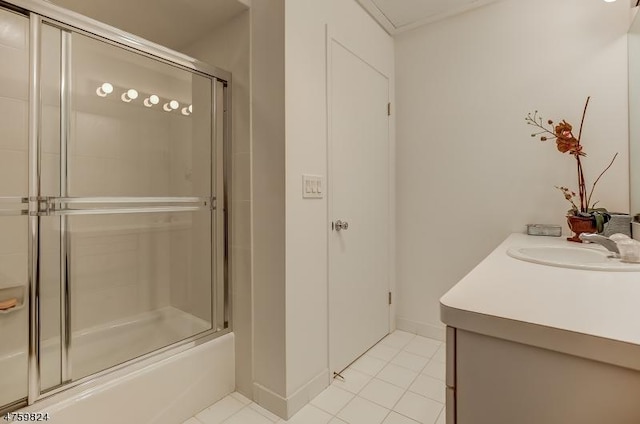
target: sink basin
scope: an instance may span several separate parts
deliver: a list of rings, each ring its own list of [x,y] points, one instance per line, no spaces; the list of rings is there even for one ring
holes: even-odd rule
[[[610,252],[603,250],[581,247],[557,246],[527,246],[525,247],[512,247],[508,249],[507,254],[514,258],[525,261],[544,265],[576,269],[606,271],[640,271],[640,264],[634,263],[624,263],[618,259],[610,258]]]

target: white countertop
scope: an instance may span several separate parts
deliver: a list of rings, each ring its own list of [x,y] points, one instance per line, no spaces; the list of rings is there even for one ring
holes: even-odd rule
[[[450,326],[571,354],[640,370],[640,272],[615,272],[569,269],[531,263],[509,257],[506,252],[509,247],[545,245],[552,246],[582,246],[564,238],[538,237],[521,234],[512,234],[484,260],[447,293],[441,299],[441,314],[443,322]],[[587,248],[598,249],[602,247],[593,245],[581,245]]]

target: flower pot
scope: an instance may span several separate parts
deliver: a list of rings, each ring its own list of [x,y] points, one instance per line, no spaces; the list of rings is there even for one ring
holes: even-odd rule
[[[571,230],[575,235],[566,239],[570,241],[582,243],[579,237],[581,233],[597,233],[596,225],[594,221],[591,217],[571,216],[567,216],[568,225]]]

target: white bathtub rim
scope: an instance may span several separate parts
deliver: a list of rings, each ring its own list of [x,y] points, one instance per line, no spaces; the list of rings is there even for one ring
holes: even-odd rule
[[[202,350],[210,348],[212,344],[225,344],[230,338],[233,345],[235,335],[230,331],[213,334],[175,347],[166,351],[147,358],[139,359],[107,371],[101,375],[52,395],[44,394],[42,399],[32,405],[25,407],[21,411],[51,413],[65,409],[72,405],[147,373],[152,372],[172,362],[184,360],[188,360],[188,356],[195,354]]]

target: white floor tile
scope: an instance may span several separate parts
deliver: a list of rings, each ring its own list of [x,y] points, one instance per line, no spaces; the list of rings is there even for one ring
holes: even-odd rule
[[[259,405],[255,403],[252,403],[248,406],[266,418],[273,422],[276,422],[280,420],[280,417],[272,413]]]
[[[336,377],[331,385],[288,421],[283,420],[239,393],[235,392],[186,421],[182,424],[417,424],[446,424],[445,401],[446,347],[444,343],[401,331],[395,331],[361,357],[348,369],[343,372],[344,382]]]
[[[246,406],[243,403],[231,396],[227,396],[210,407],[204,410],[195,416],[200,421],[204,424],[219,424]]]
[[[360,397],[356,396],[347,406],[338,413],[338,417],[350,424],[380,424],[388,414],[389,410]]]
[[[394,411],[413,419],[424,424],[434,424],[443,408],[443,405],[435,401],[416,394],[411,392],[406,392],[394,408]]]
[[[224,420],[224,424],[273,424],[273,422],[256,411],[250,407],[245,407],[225,421]]]
[[[338,387],[353,393],[358,393],[372,378],[372,377],[359,371],[352,369],[346,369],[342,374],[343,380],[338,377],[334,379],[332,384]]]
[[[442,381],[423,374],[418,376],[411,386],[409,388],[410,391],[434,400],[444,404],[445,402],[446,384]]]
[[[433,360],[439,362],[446,363],[446,344],[443,344],[434,355],[432,359]]]
[[[291,418],[287,421],[282,421],[282,423],[291,424],[325,424],[329,423],[333,416],[322,410],[312,405],[308,405],[303,408]]]
[[[374,378],[365,386],[359,394],[359,396],[371,401],[386,408],[391,409],[401,397],[404,394],[405,390],[401,388],[384,381]]]
[[[405,351],[418,355],[430,358],[435,354],[442,344],[442,342],[435,340],[419,336],[417,336],[407,344],[404,348]]]
[[[391,363],[390,362],[377,376],[377,378],[400,387],[404,389],[407,389],[418,375],[418,373]]]
[[[349,367],[351,368],[371,376],[377,375],[388,362],[371,356],[365,355],[362,356]]]
[[[333,415],[337,414],[348,402],[352,400],[355,395],[352,393],[340,388],[335,384],[332,384],[315,398],[310,402],[315,406]]]
[[[379,343],[368,351],[367,355],[386,361],[390,361],[394,357],[400,352],[400,349],[385,345],[386,344]]]
[[[400,349],[404,348],[409,342],[413,340],[416,336],[413,334],[397,330],[385,337],[381,342],[383,344],[389,346],[393,348]]]
[[[442,381],[446,381],[446,365],[443,363],[431,360],[423,370],[421,373],[432,377]]]
[[[399,414],[396,412],[392,411],[387,417],[383,423],[384,424],[419,424],[418,422],[409,418]]]
[[[252,403],[252,401],[243,395],[238,392],[234,392],[229,395],[239,401],[245,405],[248,405]]]
[[[402,351],[395,357],[391,361],[391,363],[404,367],[416,372],[420,372],[427,364],[430,360],[428,358],[404,351]]]

